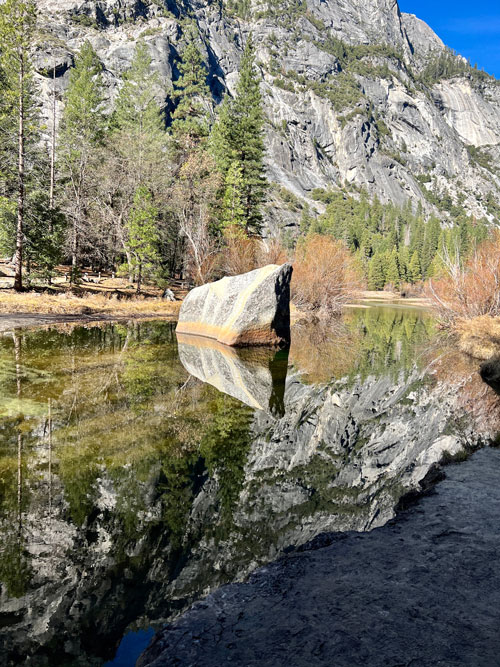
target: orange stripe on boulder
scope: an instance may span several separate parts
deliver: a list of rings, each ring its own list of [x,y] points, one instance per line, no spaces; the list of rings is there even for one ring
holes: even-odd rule
[[[290,284],[292,269],[290,264],[279,265],[269,265],[241,275],[230,277],[195,288],[185,298],[180,311],[177,332],[181,333],[207,337],[230,346],[270,345],[283,347],[290,343]]]

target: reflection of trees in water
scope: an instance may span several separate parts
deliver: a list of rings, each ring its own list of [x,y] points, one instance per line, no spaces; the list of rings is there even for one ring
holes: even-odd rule
[[[0,514],[3,531],[2,549],[0,551],[0,580],[5,583],[8,593],[13,597],[21,597],[26,591],[31,579],[31,566],[24,533],[23,514],[29,502],[25,488],[26,461],[24,455],[24,431],[25,427],[23,413],[19,412],[9,420],[12,431],[11,440],[16,442],[17,450],[15,456],[16,464],[14,468],[14,458],[12,450],[8,452],[7,459],[1,467],[1,479]],[[22,409],[22,353],[20,336],[13,332],[16,403],[18,409]]]
[[[353,332],[339,319],[335,319],[330,322],[304,325],[294,325],[292,332],[292,339],[289,357],[290,363],[300,370],[305,381],[313,383],[320,383],[349,374],[357,356],[360,344],[358,332]]]
[[[310,382],[325,382],[331,379],[356,374],[365,377],[413,367],[418,349],[427,343],[434,333],[433,319],[423,311],[382,307],[371,307],[364,309],[347,309],[343,318],[309,325],[296,325],[293,329],[290,359]]]
[[[225,395],[219,393],[210,404],[210,410],[212,417],[203,434],[201,441],[201,453],[204,458],[210,476],[216,478],[218,482],[218,497],[223,525],[231,522],[233,510],[239,496],[245,477],[244,469],[249,451],[253,413],[252,409]]]
[[[495,440],[500,432],[500,397],[495,390],[483,381],[480,375],[478,362],[470,357],[461,353],[455,349],[452,341],[447,345],[438,341],[427,352],[425,360],[432,375],[446,386],[456,388],[457,405],[458,411],[462,412],[467,426],[472,419],[479,438],[486,444],[491,440]],[[482,442],[477,442],[473,446],[478,446]]]
[[[173,327],[136,324],[130,327],[112,326],[101,329],[75,329],[68,337],[55,332],[23,334],[23,365],[19,363],[16,372],[0,379],[7,394],[16,396],[17,408],[37,406],[27,417],[21,413],[0,419],[0,431],[4,437],[0,451],[0,500],[2,543],[0,550],[0,576],[12,595],[23,595],[29,582],[30,567],[20,527],[21,503],[32,524],[46,517],[45,499],[51,506],[47,512],[61,522],[81,528],[73,543],[74,553],[68,552],[68,562],[81,560],[99,537],[102,526],[113,535],[108,554],[116,561],[116,581],[127,568],[141,580],[141,573],[156,551],[140,548],[156,539],[156,548],[165,553],[165,580],[175,575],[176,563],[190,546],[188,523],[193,501],[209,471],[217,483],[221,515],[230,516],[241,485],[249,443],[249,427],[252,411],[208,386],[189,378],[177,358]],[[47,393],[52,401],[53,425],[47,449]],[[18,360],[19,355],[2,340],[0,359]],[[21,397],[19,377],[24,366],[29,377]],[[52,478],[56,479],[57,494],[52,493]],[[135,608],[124,623],[138,616]],[[51,376],[42,375],[50,368]]]
[[[125,628],[137,619],[164,616],[207,587],[237,576],[252,564],[265,561],[298,530],[298,541],[329,517],[350,529],[370,524],[380,507],[392,508],[402,491],[391,466],[391,449],[401,447],[399,464],[404,470],[409,440],[402,442],[399,431],[390,441],[391,416],[373,415],[369,406],[360,409],[357,421],[334,406],[318,426],[318,437],[311,445],[317,407],[325,403],[314,387],[299,387],[295,419],[274,420],[268,415],[255,416],[251,409],[188,376],[178,359],[173,328],[137,322],[132,326],[111,326],[100,329],[76,329],[67,337],[55,332],[21,334],[21,355],[18,372],[13,341],[0,341],[0,360],[9,359],[11,372],[0,375],[0,389],[18,401],[16,409],[0,419],[0,446],[1,578],[9,584],[9,594],[23,594],[30,577],[28,550],[40,539],[55,539],[44,532],[48,515],[67,541],[37,556],[36,564],[56,575],[55,563],[85,575],[83,583],[73,583],[60,598],[59,620],[54,620],[53,648],[64,655],[65,619],[71,608],[82,610],[71,622],[82,652],[110,657]],[[433,328],[421,314],[396,311],[384,312],[351,312],[335,332],[320,326],[294,335],[291,359],[307,372],[309,380],[321,381],[358,372],[373,375],[387,368],[402,369],[415,358],[415,344],[426,342]],[[458,361],[452,360],[436,370],[438,380],[456,377]],[[47,400],[52,399],[53,424],[52,447],[48,449]],[[480,386],[464,384],[471,403],[481,403]],[[354,404],[360,403],[369,383],[358,382]],[[18,538],[19,505],[23,508],[22,540]],[[374,484],[358,479],[361,470],[374,476]],[[380,451],[370,437],[378,432]],[[56,597],[62,584],[51,581]],[[391,395],[390,380],[380,390]],[[385,432],[390,448],[381,440]],[[328,423],[330,436],[321,429]],[[261,440],[254,446],[255,432]],[[413,418],[408,406],[408,424]]]
[[[391,370],[397,371],[413,367],[420,346],[427,343],[434,332],[433,320],[427,314],[422,311],[373,307],[363,312],[355,311],[348,318],[350,328],[361,332],[361,343],[356,371],[363,377],[373,374],[378,375]]]

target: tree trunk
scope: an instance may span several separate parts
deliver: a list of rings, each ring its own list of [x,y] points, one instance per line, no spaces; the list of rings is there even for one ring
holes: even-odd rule
[[[29,253],[26,260],[26,262],[25,281],[25,285],[27,289],[30,289],[31,285],[31,258]]]
[[[139,294],[141,290],[142,278],[142,263],[140,260],[138,263],[137,286],[136,293]]]
[[[21,292],[23,288],[22,275],[24,220],[25,186],[25,169],[24,160],[25,156],[24,103],[24,58],[21,59],[19,74],[19,101],[18,124],[18,200],[17,223],[16,237],[15,268],[14,289]]]
[[[53,69],[52,96],[52,114],[53,112],[51,135],[51,144],[50,167],[50,180],[49,203],[50,210],[54,209],[55,172],[55,161],[56,139],[56,109],[55,72],[55,64]],[[52,219],[50,222],[50,231],[52,234]]]
[[[22,461],[23,439],[20,423],[18,426],[18,449],[17,472],[17,494],[18,516],[18,529],[20,534],[22,526]],[[21,392],[22,388],[21,383],[21,343],[19,335],[15,333],[13,334],[14,344],[16,376],[17,398],[19,403],[21,399]]]
[[[125,247],[125,252],[127,260],[128,268],[128,275],[129,283],[133,283],[134,281],[134,277],[133,264],[132,255],[129,250]]]
[[[75,216],[73,220],[72,234],[71,251],[72,258],[71,259],[71,285],[76,281],[77,270],[78,250],[78,230],[77,217]]]
[[[49,397],[48,402],[48,465],[49,487],[49,518],[52,514],[52,409],[51,400]]]
[[[57,128],[56,115],[56,90],[55,86],[56,72],[55,64],[53,68],[52,87],[52,117],[51,140],[50,163],[50,178],[49,201],[49,207],[52,212],[55,205],[55,168],[56,146],[56,132]],[[53,219],[50,215],[49,222],[49,232],[52,237],[53,231]],[[51,266],[48,278],[48,284],[52,285],[52,276],[51,272],[55,268]]]

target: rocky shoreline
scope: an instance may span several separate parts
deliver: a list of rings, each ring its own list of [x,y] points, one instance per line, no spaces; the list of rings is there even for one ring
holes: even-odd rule
[[[446,478],[433,491],[383,526],[368,533],[325,534],[252,575],[247,583],[223,586],[159,633],[137,663],[141,667],[157,667],[168,664],[204,667],[223,664],[284,666],[321,665],[348,666],[366,664],[375,667],[386,665],[497,665],[500,648],[498,629],[500,601],[500,571],[497,564],[500,545],[500,451],[486,448],[473,455],[467,462],[446,468]]]

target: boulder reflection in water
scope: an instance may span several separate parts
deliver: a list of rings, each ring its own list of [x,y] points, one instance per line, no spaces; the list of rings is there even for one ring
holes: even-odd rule
[[[264,411],[278,418],[284,416],[284,396],[288,362],[288,351],[262,347],[254,348],[235,349],[206,338],[189,335],[177,334],[179,358],[186,370],[195,377],[253,408]]]

